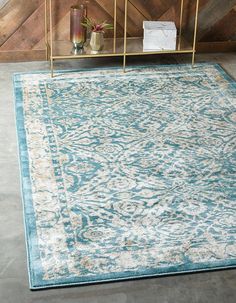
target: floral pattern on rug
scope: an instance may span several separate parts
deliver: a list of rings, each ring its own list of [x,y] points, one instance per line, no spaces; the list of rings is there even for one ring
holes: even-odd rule
[[[200,64],[193,69],[186,65],[142,67],[132,67],[123,75],[119,69],[90,70],[59,74],[51,80],[47,73],[38,73],[15,75],[16,109],[20,156],[31,288],[37,288],[132,278],[174,273],[232,267],[236,264],[236,84],[218,65]]]

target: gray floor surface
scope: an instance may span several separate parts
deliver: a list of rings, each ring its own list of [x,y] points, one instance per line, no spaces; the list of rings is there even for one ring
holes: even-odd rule
[[[236,303],[236,270],[229,270],[174,276],[98,285],[49,290],[31,292],[28,287],[28,281],[26,257],[21,200],[15,124],[12,76],[13,72],[30,72],[36,70],[48,70],[48,62],[32,62],[30,63],[20,63],[0,64],[0,303],[87,303],[183,303]],[[231,53],[225,54],[197,55],[197,62],[216,62],[221,64],[232,76],[236,78],[236,54]],[[72,68],[76,69],[81,67],[102,66],[121,64],[121,61],[100,60],[95,60],[62,62],[55,64],[59,68]],[[176,58],[152,57],[129,59],[129,63],[135,64],[172,63],[177,61],[181,63],[190,62],[190,57],[180,57]]]

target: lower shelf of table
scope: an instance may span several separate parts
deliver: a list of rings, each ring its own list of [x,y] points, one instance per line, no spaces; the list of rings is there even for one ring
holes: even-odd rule
[[[104,46],[103,50],[98,52],[92,51],[89,45],[89,41],[85,44],[84,48],[76,53],[73,49],[72,43],[69,41],[53,41],[53,53],[52,58],[53,60],[66,59],[89,58],[96,57],[120,57],[125,55],[130,56],[158,54],[168,54],[189,53],[193,53],[194,51],[191,45],[183,39],[181,39],[180,47],[175,50],[169,50],[147,51],[143,51],[143,39],[138,37],[139,38],[127,38],[127,48],[125,53],[124,50],[124,38],[117,38],[115,41],[115,48],[114,45],[114,38],[109,38],[105,39]],[[179,45],[179,38],[177,41],[177,48]]]

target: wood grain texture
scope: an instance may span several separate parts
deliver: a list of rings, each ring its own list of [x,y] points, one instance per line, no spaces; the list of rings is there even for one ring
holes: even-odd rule
[[[201,39],[201,41],[218,41],[235,40],[234,35],[235,37],[236,31],[236,4],[224,17],[214,24],[211,28]]]
[[[15,31],[21,27],[28,18],[33,14],[36,9],[42,4],[43,0],[8,0],[5,4],[0,11],[0,46],[4,44],[15,32]],[[33,25],[36,26],[36,23]]]
[[[199,17],[199,21],[198,40],[200,40],[209,33],[214,25],[224,18],[231,9],[236,5],[236,1],[234,0],[223,0],[225,1],[219,0],[209,0],[202,10],[200,10]],[[226,28],[227,28],[224,24],[222,25]],[[192,28],[193,26],[193,21],[192,23]],[[236,33],[236,29],[235,27],[235,31]]]
[[[26,52],[29,51],[32,55],[34,50],[40,50],[44,48],[44,0],[0,0],[0,51]],[[236,0],[200,0],[199,27],[198,38],[199,42],[236,41]],[[172,20],[176,22],[177,27],[179,27],[180,0],[130,0],[128,7],[129,12],[128,21],[128,27],[127,31],[129,36],[142,36],[143,31],[142,24],[144,20]],[[64,40],[69,38],[69,12],[70,6],[76,3],[76,0],[53,0],[53,13],[54,17],[53,26],[54,31],[53,33],[54,39]],[[106,20],[113,23],[113,0],[89,0],[89,16],[99,20]],[[185,0],[184,5],[185,11],[183,23],[184,27],[184,34],[190,39],[192,36],[194,22],[195,0]],[[123,36],[124,12],[124,0],[117,0],[117,37]],[[111,36],[113,32],[110,32],[106,35]]]

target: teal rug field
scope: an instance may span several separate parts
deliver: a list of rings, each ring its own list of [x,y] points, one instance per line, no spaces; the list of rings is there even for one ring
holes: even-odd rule
[[[236,84],[219,65],[199,64],[193,69],[188,65],[178,65],[143,67],[130,67],[125,74],[116,68],[59,73],[52,79],[45,73],[18,74],[14,76],[16,115],[27,249],[30,288],[34,289],[85,284],[208,270],[236,267]]]

